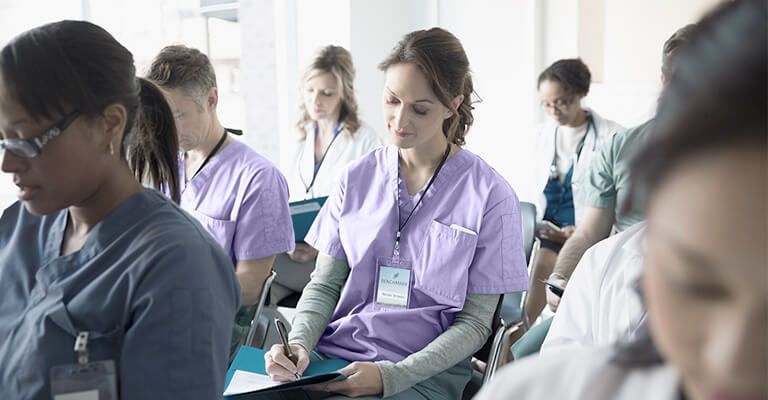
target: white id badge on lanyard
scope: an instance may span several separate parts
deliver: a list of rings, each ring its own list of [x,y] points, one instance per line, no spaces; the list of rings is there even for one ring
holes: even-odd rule
[[[375,300],[377,304],[398,307],[407,308],[409,304],[411,289],[411,266],[402,260],[397,260],[390,258],[377,258],[377,259],[377,267],[376,294]]]
[[[118,400],[116,370],[113,360],[94,362],[89,362],[87,346],[88,342],[88,332],[79,332],[75,344],[75,349],[79,363],[52,367],[50,372],[52,400]]]

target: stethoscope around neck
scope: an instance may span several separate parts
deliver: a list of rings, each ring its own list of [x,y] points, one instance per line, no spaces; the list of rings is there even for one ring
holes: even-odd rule
[[[592,151],[595,152],[597,140],[597,135],[592,114],[585,111],[587,120],[587,129],[585,134],[580,141],[576,149],[576,160],[578,161],[587,137],[592,130],[594,137],[592,145]],[[550,179],[559,179],[560,175],[557,168],[557,161],[558,155],[557,150],[559,131],[559,126],[555,126],[554,143],[554,154],[550,165],[549,172]]]

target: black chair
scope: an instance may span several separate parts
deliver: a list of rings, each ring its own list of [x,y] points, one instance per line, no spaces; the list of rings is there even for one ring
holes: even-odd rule
[[[241,346],[261,347],[269,325],[269,318],[264,315],[264,309],[267,302],[271,286],[277,274],[273,269],[264,282],[258,302],[253,306],[243,308],[249,312],[243,316],[244,321],[248,321],[248,331],[243,337],[240,333],[241,331],[237,322],[233,328],[237,333],[232,336],[238,337],[230,345],[230,363]]]

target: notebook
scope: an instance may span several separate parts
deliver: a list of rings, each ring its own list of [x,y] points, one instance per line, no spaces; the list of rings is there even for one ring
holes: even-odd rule
[[[245,346],[241,346],[232,363],[226,375],[224,395],[227,399],[247,399],[249,394],[294,389],[314,384],[331,382],[347,379],[344,375],[338,371],[350,363],[339,359],[314,360],[305,371],[301,379],[289,382],[273,382],[266,373],[264,356],[267,350]]]
[[[295,242],[303,242],[309,230],[317,215],[327,199],[327,196],[298,201],[289,203],[290,210],[295,237]]]

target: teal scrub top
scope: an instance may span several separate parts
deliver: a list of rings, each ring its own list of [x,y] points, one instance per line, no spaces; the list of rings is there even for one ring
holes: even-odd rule
[[[631,190],[631,178],[630,169],[634,154],[643,145],[652,129],[652,119],[638,126],[616,134],[598,150],[591,162],[588,178],[584,180],[584,186],[578,193],[574,201],[580,205],[597,208],[611,208],[615,210],[615,226],[617,231],[622,231],[646,219],[645,212],[641,205],[644,201],[642,194]],[[631,200],[629,209],[625,209],[625,204]]]
[[[156,191],[146,189],[124,201],[92,229],[80,251],[66,256],[59,255],[68,216],[67,209],[45,216],[31,215],[20,202],[7,208],[0,221],[0,399],[51,399],[49,376],[51,367],[77,363],[73,345],[78,331],[89,331],[90,361],[115,360],[120,400],[161,398],[207,399],[220,398],[227,366],[227,353],[233,319],[239,304],[239,287],[229,258],[197,222]]]

